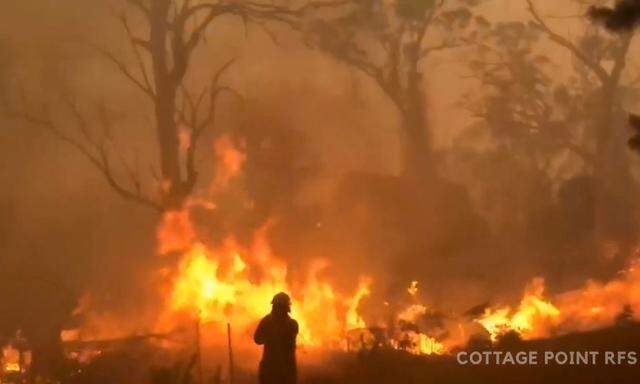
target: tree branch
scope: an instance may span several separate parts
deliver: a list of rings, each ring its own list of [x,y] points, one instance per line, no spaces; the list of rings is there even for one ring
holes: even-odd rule
[[[139,69],[142,74],[144,83],[144,87],[143,91],[147,89],[150,96],[155,97],[155,93],[151,84],[150,77],[147,72],[144,62],[137,47],[140,46],[144,47],[145,49],[149,49],[149,44],[144,44],[141,39],[136,38],[131,30],[126,17],[123,13],[120,17],[120,19],[126,32],[127,36],[133,50]]]
[[[605,69],[598,63],[591,60],[574,44],[567,39],[552,30],[545,22],[536,9],[533,3],[533,0],[526,0],[527,2],[529,11],[535,21],[535,25],[546,33],[550,40],[567,49],[595,74],[601,82],[603,84],[607,82],[609,75]]]
[[[88,128],[87,121],[80,113],[77,104],[68,99],[66,101],[69,108],[78,128],[89,144],[90,145],[86,145],[72,136],[65,133],[56,123],[45,108],[44,116],[39,116],[36,114],[27,112],[26,110],[18,110],[10,108],[4,100],[3,102],[6,114],[10,117],[24,121],[34,126],[38,126],[46,130],[57,139],[69,145],[74,148],[92,164],[105,178],[107,182],[117,194],[124,198],[152,208],[157,211],[162,211],[162,207],[150,198],[144,195],[141,190],[139,177],[135,180],[134,185],[135,191],[131,191],[117,181],[111,166],[105,143],[97,141],[91,135]]]
[[[136,86],[153,100],[155,99],[155,95],[152,89],[147,87],[138,79],[132,74],[125,64],[118,59],[110,52],[100,47],[94,45],[93,47],[107,59],[115,65],[124,76],[128,79]]]
[[[622,37],[620,45],[617,49],[614,66],[611,71],[610,78],[614,85],[618,85],[623,72],[626,66],[626,58],[634,35],[630,32],[625,32]]]
[[[423,58],[434,52],[449,49],[457,48],[465,46],[465,44],[461,43],[449,43],[445,41],[437,45],[432,46],[423,48],[420,53],[420,57]]]
[[[183,88],[184,99],[186,106],[178,111],[178,115],[179,121],[187,126],[190,130],[190,142],[186,152],[185,166],[187,175],[183,185],[187,188],[191,188],[195,185],[198,175],[195,166],[195,159],[199,140],[203,131],[209,126],[215,123],[217,107],[217,98],[223,92],[228,92],[243,100],[243,96],[229,86],[220,85],[220,79],[236,60],[231,59],[219,68],[214,75],[211,84],[209,95],[209,111],[207,115],[204,119],[200,119],[200,107],[202,103],[206,89],[195,99]],[[186,111],[188,105],[189,112]]]

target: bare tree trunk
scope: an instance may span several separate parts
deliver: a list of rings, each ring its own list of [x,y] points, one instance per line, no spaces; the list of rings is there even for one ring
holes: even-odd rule
[[[602,60],[593,59],[593,55],[551,29],[536,9],[533,0],[527,0],[528,8],[537,26],[554,42],[569,51],[596,76],[600,84],[594,106],[596,113],[593,124],[595,143],[594,165],[595,193],[594,221],[595,235],[594,241],[596,248],[611,245],[622,249],[612,250],[618,254],[610,255],[610,250],[606,250],[605,256],[624,258],[626,253],[624,247],[635,235],[637,223],[633,193],[634,184],[631,175],[627,155],[627,145],[622,138],[623,126],[619,119],[622,113],[619,102],[619,95],[621,75],[626,66],[626,59],[633,37],[631,31],[625,34],[616,50],[611,69],[603,65]]]
[[[403,98],[404,104],[401,111],[402,115],[402,125],[406,136],[405,153],[405,173],[411,177],[423,178],[426,176],[431,176],[433,171],[433,165],[431,153],[431,148],[425,112],[426,102],[423,91],[423,77],[418,68],[419,60],[419,46],[417,43],[410,46],[407,50],[407,62],[411,64],[407,73],[405,94]]]
[[[634,195],[635,186],[632,178],[628,156],[625,135],[624,113],[619,106],[617,80],[613,78],[601,88],[598,103],[600,107],[595,123],[595,135],[596,139],[594,177],[596,181],[595,200],[596,205],[595,212],[596,244],[601,247],[610,244],[619,249],[607,249],[603,255],[609,258],[622,260],[628,252],[627,248],[635,237],[635,233],[637,229],[636,210]]]
[[[184,197],[180,194],[181,175],[179,153],[178,131],[175,121],[175,107],[177,87],[180,79],[176,78],[175,73],[169,69],[168,65],[167,51],[168,19],[171,0],[156,0],[151,3],[150,14],[150,44],[156,93],[155,98],[155,114],[159,146],[160,166],[164,184],[162,192],[162,205],[168,209],[177,208],[181,205]]]

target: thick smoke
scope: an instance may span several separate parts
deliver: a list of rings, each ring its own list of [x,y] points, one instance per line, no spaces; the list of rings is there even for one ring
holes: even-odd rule
[[[569,172],[543,172],[523,159],[525,149],[501,141],[500,133],[486,128],[486,124],[502,123],[476,117],[460,99],[468,91],[493,92],[465,74],[474,51],[463,49],[436,55],[426,79],[429,126],[437,142],[434,154],[437,171],[420,182],[403,174],[403,135],[395,108],[369,78],[301,43],[295,32],[285,31],[278,45],[260,28],[229,19],[212,28],[188,79],[196,85],[230,57],[238,57],[225,81],[244,96],[242,101],[225,96],[215,131],[206,133],[200,144],[200,192],[215,198],[216,211],[194,208],[193,217],[201,236],[215,242],[230,234],[247,243],[255,231],[271,221],[268,235],[275,254],[289,262],[292,275],[303,274],[312,260],[319,257],[331,261],[325,275],[339,287],[352,290],[360,275],[370,275],[376,283],[369,306],[399,297],[413,280],[419,281],[424,302],[436,308],[460,313],[479,303],[518,298],[525,282],[536,276],[546,277],[554,291],[579,286],[588,278],[608,278],[625,263],[636,241],[637,205],[628,201],[627,183],[615,184],[608,198],[617,201],[603,212],[596,207],[601,185],[588,169],[572,158],[564,162]],[[0,143],[2,163],[0,200],[0,289],[3,293],[0,328],[3,338],[22,328],[36,344],[55,337],[84,292],[89,292],[99,308],[137,314],[141,304],[153,306],[148,284],[153,271],[168,261],[155,258],[157,214],[119,198],[83,156],[48,133],[21,120],[5,118]],[[125,37],[107,7],[97,2],[75,1],[57,5],[41,0],[8,3],[0,23],[5,30],[2,48],[3,93],[11,103],[26,101],[33,108],[72,93],[84,100],[105,102],[117,126],[116,145],[129,161],[140,157],[142,169],[150,168],[156,157],[148,104],[87,44],[87,35],[110,47],[119,47]],[[213,141],[224,132],[246,156],[241,173],[223,190],[207,190],[215,176],[216,159]],[[551,45],[550,52],[560,77],[581,72],[570,57]],[[600,215],[611,217],[603,240],[597,236]],[[627,155],[622,133],[611,145],[611,151]],[[483,11],[491,22],[505,22],[502,18],[492,8]],[[526,73],[517,73],[512,83],[527,82]],[[578,95],[587,106],[593,90]],[[88,103],[86,112],[97,120],[99,115]],[[632,172],[637,173],[637,161],[626,159]],[[552,44],[546,41],[534,43],[534,50]],[[564,122],[587,125],[586,118]],[[553,78],[548,86],[570,81]],[[557,121],[546,121],[549,133]],[[557,107],[562,94],[552,95]],[[624,116],[619,105],[613,113]],[[69,115],[58,117],[69,124]]]

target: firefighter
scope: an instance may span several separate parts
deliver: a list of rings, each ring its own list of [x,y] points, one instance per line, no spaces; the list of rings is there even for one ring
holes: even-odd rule
[[[298,323],[290,317],[291,299],[286,293],[282,292],[275,295],[271,301],[272,307],[271,313],[265,316],[260,322],[254,334],[254,341],[259,345],[263,345],[263,355],[259,367],[259,384],[295,384],[297,379],[296,358],[296,339],[298,332]]]

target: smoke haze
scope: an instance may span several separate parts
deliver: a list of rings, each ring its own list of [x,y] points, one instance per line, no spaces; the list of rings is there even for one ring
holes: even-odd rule
[[[608,279],[625,266],[636,246],[638,218],[636,201],[638,161],[625,147],[624,110],[637,110],[637,43],[632,43],[614,118],[621,134],[612,146],[634,177],[613,185],[612,202],[603,213],[596,208],[599,185],[594,169],[571,153],[548,151],[549,169],[525,158],[516,138],[507,142],[496,127],[502,122],[474,114],[471,104],[506,106],[483,96],[497,91],[485,84],[478,68],[469,65],[479,54],[473,46],[437,52],[423,63],[426,125],[432,139],[436,172],[419,183],[404,175],[406,137],[398,111],[371,78],[319,49],[308,48],[297,33],[279,25],[277,43],[261,28],[230,17],[215,21],[192,63],[186,83],[195,87],[207,83],[217,68],[235,58],[223,81],[244,96],[242,103],[231,95],[221,97],[216,125],[200,143],[198,194],[215,197],[215,211],[194,207],[191,213],[200,236],[215,242],[230,234],[247,243],[255,232],[269,222],[268,236],[275,254],[288,261],[292,278],[303,274],[317,257],[330,260],[324,275],[347,292],[354,289],[360,275],[372,276],[376,283],[369,305],[401,297],[411,281],[419,281],[422,300],[437,309],[461,312],[484,301],[513,301],[520,297],[524,283],[539,275],[547,280],[551,292],[576,288],[589,279]],[[32,338],[49,338],[72,320],[70,314],[84,292],[90,294],[102,308],[126,312],[152,297],[148,284],[154,271],[172,261],[157,258],[156,228],[162,216],[118,197],[84,156],[42,129],[15,118],[2,117],[0,141],[0,291],[4,293],[0,311],[0,333],[8,338],[19,328]],[[27,0],[7,3],[0,19],[0,58],[3,92],[11,104],[25,103],[36,110],[49,103],[58,119],[70,128],[73,119],[63,111],[64,97],[77,94],[86,114],[99,122],[101,112],[91,103],[104,103],[114,128],[113,146],[129,161],[139,161],[146,185],[153,185],[152,168],[158,168],[152,106],[91,45],[103,46],[135,62],[112,7],[100,1],[69,1]],[[545,54],[550,62],[540,71],[549,77],[549,87],[593,81],[569,53],[543,37],[531,44],[532,56]],[[209,190],[217,164],[213,141],[223,133],[228,134],[246,156],[241,173],[223,190]],[[475,11],[495,25],[530,21],[525,2],[492,1]],[[585,91],[567,90],[580,104],[565,124],[589,126],[588,106],[596,85]],[[578,38],[595,28],[584,17],[567,21],[553,19],[550,24],[561,33]],[[544,8],[544,14],[577,15],[581,8],[569,0],[563,5]],[[604,215],[607,232],[599,238],[597,216]],[[526,83],[528,72],[517,72],[509,81]],[[52,319],[51,329],[42,331],[42,317]]]

